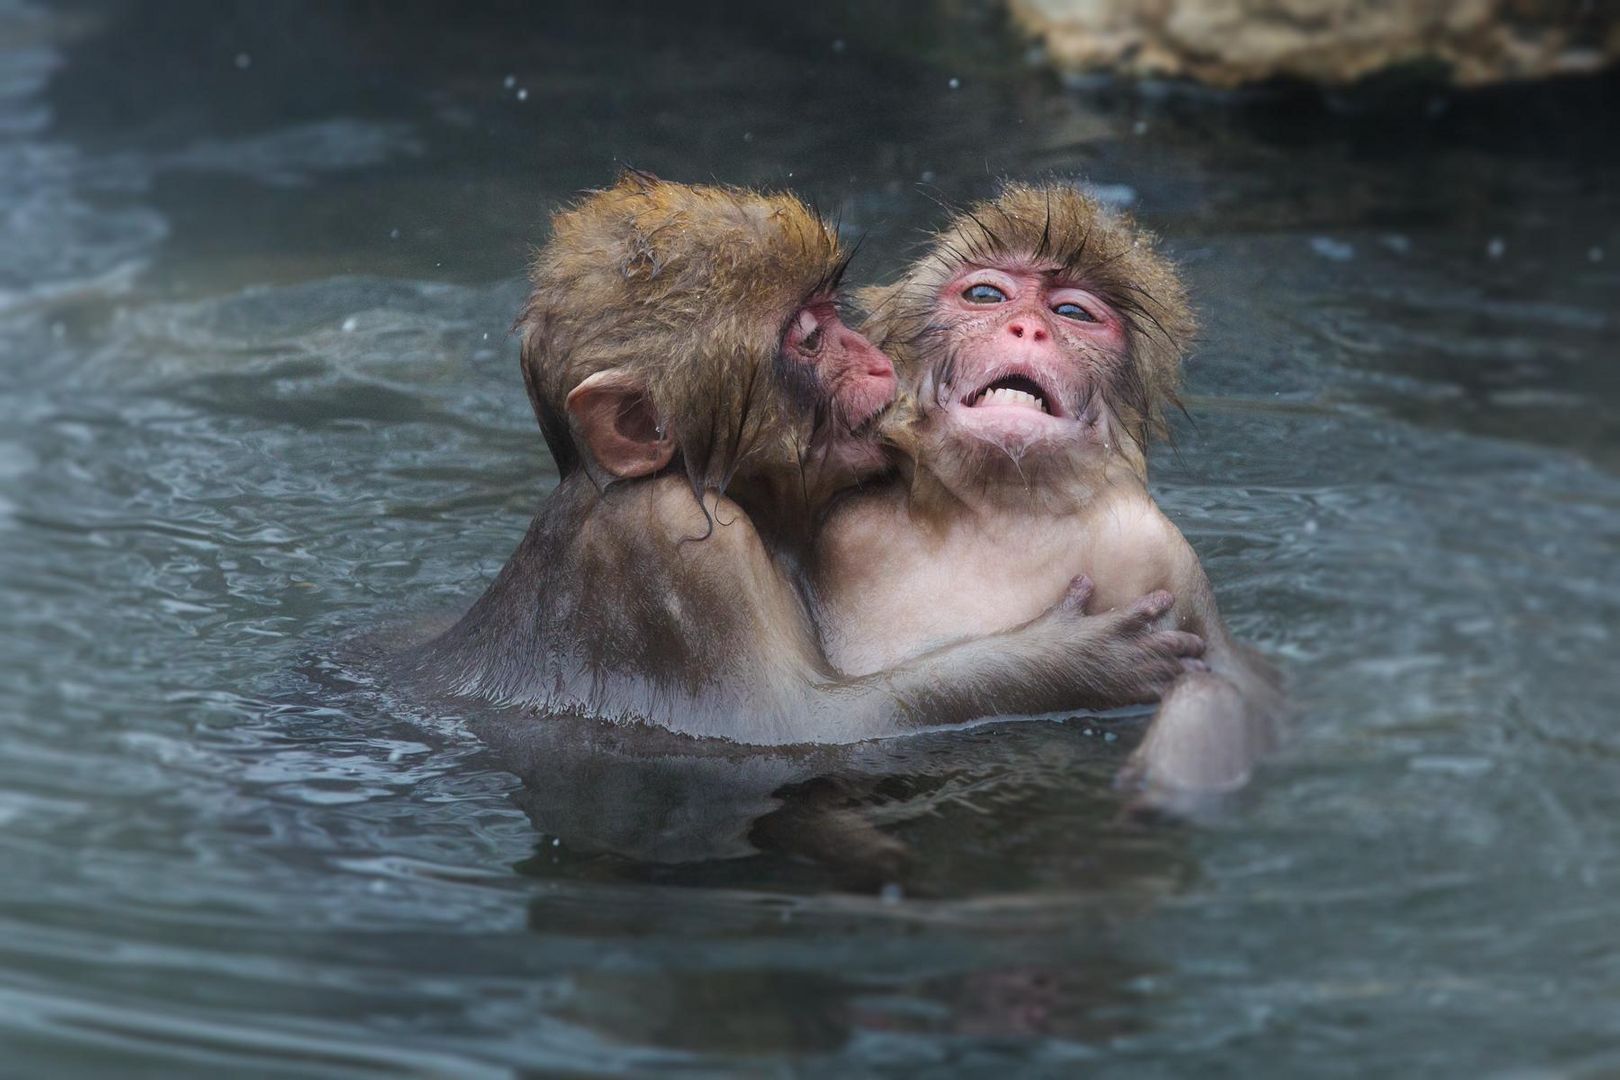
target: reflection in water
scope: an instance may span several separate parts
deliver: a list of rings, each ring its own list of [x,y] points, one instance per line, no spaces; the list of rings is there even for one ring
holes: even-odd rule
[[[955,819],[965,814],[995,817],[991,830],[1003,829],[1020,814],[1064,814],[1078,833],[1095,838],[1066,856],[1082,862],[1088,891],[1152,894],[1185,876],[1174,831],[1129,827],[1109,782],[1124,755],[1114,725],[1091,720],[994,726],[851,746],[812,748],[751,748],[641,728],[607,729],[585,721],[520,714],[479,718],[470,725],[503,768],[516,774],[524,786],[514,797],[544,838],[528,869],[541,876],[576,873],[594,879],[743,886],[768,879],[800,890],[818,885],[915,898],[1060,886],[1067,880],[1054,874],[1065,855],[1048,850],[1036,866],[1022,867],[1007,856],[1016,850],[1016,837],[981,836]],[[932,833],[940,821],[951,821],[958,852],[937,856]],[[724,862],[768,856],[769,868]]]
[[[1064,91],[974,9],[952,22],[861,10],[481,7],[107,3],[0,3],[0,611],[0,1043],[18,1073],[509,1074],[514,1071],[1019,1070],[1260,1075],[1613,1070],[1620,856],[1620,691],[1609,674],[1620,617],[1617,383],[1608,373],[1620,274],[1612,79],[1458,99],[1390,99],[1344,115],[1286,94],[1223,102],[1184,92]],[[1176,448],[1155,460],[1156,494],[1202,554],[1236,632],[1282,658],[1305,713],[1296,740],[1224,819],[1194,828],[1123,822],[1106,783],[1132,740],[1133,721],[1006,724],[838,751],[761,753],[430,707],[369,683],[334,644],[458,612],[505,559],[550,478],[505,335],[546,207],[626,161],[678,178],[796,185],[865,239],[858,274],[890,273],[945,199],[981,195],[999,174],[1079,173],[1165,234],[1191,277],[1207,326]]]

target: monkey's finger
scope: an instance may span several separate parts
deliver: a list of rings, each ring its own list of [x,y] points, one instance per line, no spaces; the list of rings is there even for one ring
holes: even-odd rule
[[[1182,631],[1162,631],[1154,636],[1155,643],[1174,655],[1188,657],[1201,657],[1205,651],[1205,640],[1199,635]]]
[[[1130,620],[1148,623],[1160,617],[1173,606],[1174,598],[1168,591],[1160,590],[1145,595],[1137,600],[1127,609],[1125,614]]]
[[[1094,590],[1094,583],[1088,575],[1082,574],[1071,580],[1060,603],[1064,609],[1076,612],[1083,611]]]
[[[1209,672],[1211,669],[1207,662],[1199,658],[1187,656],[1183,656],[1180,660],[1181,667],[1186,672]]]

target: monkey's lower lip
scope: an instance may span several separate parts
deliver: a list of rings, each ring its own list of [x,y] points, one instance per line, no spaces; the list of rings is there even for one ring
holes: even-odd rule
[[[1044,430],[1057,434],[1058,430],[1074,426],[1076,422],[1067,418],[1053,415],[1036,406],[1025,404],[1007,404],[993,402],[980,404],[959,403],[950,410],[969,426],[1005,427],[1010,425],[1021,430]]]
[[[1037,398],[1018,387],[1011,393],[992,384],[949,407],[959,420],[973,427],[1008,428],[1023,432],[1026,437],[1043,431],[1056,438],[1085,437],[1100,430],[1102,405],[1098,395],[1085,393],[1076,412],[1046,407],[1047,398]]]

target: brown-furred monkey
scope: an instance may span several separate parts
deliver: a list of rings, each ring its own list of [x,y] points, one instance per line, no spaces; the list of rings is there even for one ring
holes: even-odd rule
[[[998,196],[956,216],[898,282],[866,291],[867,331],[895,360],[914,399],[895,415],[892,437],[910,458],[909,482],[862,489],[831,510],[818,542],[813,577],[817,615],[829,661],[850,675],[879,670],[948,642],[1003,631],[1045,610],[1081,574],[1095,584],[1087,610],[1110,611],[1155,588],[1175,594],[1174,625],[1204,637],[1207,669],[1186,675],[1171,689],[1122,778],[1140,785],[1150,805],[1171,805],[1242,785],[1257,757],[1273,743],[1282,701],[1277,676],[1267,663],[1228,634],[1197,556],[1148,493],[1145,451],[1149,438],[1164,431],[1163,409],[1174,402],[1181,359],[1195,327],[1176,272],[1128,220],[1112,219],[1071,185],[1006,185]]]
[[[518,321],[525,385],[562,478],[494,583],[453,628],[412,652],[408,662],[444,691],[542,711],[648,722],[682,733],[760,744],[850,741],[990,715],[1155,699],[1203,644],[1192,636],[1152,628],[1170,598],[1153,594],[1106,616],[1089,616],[1061,589],[1043,609],[978,641],[927,652],[848,679],[827,666],[793,575],[793,536],[808,536],[810,516],[824,496],[882,463],[872,429],[896,393],[892,364],[839,318],[836,289],[845,261],[834,230],[794,198],[720,187],[680,185],[632,172],[557,214],[532,270],[533,292]]]

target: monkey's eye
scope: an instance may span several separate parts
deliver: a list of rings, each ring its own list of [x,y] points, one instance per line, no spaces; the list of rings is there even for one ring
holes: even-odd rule
[[[993,285],[985,283],[978,283],[970,286],[962,292],[962,298],[971,303],[980,304],[995,304],[1007,302],[1007,296],[1002,290]]]
[[[794,348],[806,354],[813,354],[818,350],[822,340],[822,327],[821,322],[812,311],[806,309],[799,312],[792,328],[792,334],[797,340],[792,342]]]
[[[1065,301],[1054,306],[1053,311],[1060,316],[1081,322],[1095,322],[1099,321],[1092,313],[1080,305],[1069,301]]]

